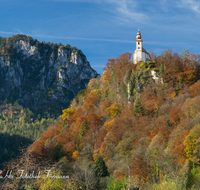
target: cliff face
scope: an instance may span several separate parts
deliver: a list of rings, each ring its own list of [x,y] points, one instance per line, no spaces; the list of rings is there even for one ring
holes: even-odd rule
[[[38,113],[47,112],[56,113],[54,112],[61,113],[62,108],[66,108],[79,91],[87,87],[89,80],[97,76],[97,72],[92,69],[85,56],[81,51],[74,48],[59,45],[53,46],[44,43],[37,47],[37,46],[23,40],[14,41],[8,51],[12,53],[0,53],[0,101],[7,99],[8,101],[13,103],[17,100],[21,104]]]

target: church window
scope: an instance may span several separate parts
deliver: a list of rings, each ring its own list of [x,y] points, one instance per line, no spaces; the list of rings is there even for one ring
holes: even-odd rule
[[[140,49],[140,47],[137,48]]]
[[[138,44],[139,45],[140,45],[139,41]]]

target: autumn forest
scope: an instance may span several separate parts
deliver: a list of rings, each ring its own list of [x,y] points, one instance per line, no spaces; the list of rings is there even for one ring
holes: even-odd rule
[[[4,176],[6,171],[12,168],[14,173],[18,168],[23,168],[28,172],[35,171],[43,171],[47,168],[51,170],[53,174],[59,176],[68,175],[69,179],[56,178],[20,179],[0,179],[1,186],[5,189],[11,189],[15,187],[19,189],[59,189],[112,190],[129,189],[129,174],[131,188],[138,187],[143,190],[165,190],[169,189],[178,190],[190,189],[195,190],[200,189],[200,55],[190,53],[186,48],[180,55],[170,49],[157,56],[152,51],[150,54],[153,61],[144,63],[140,62],[133,64],[130,53],[121,54],[118,58],[110,58],[104,69],[103,75],[90,80],[87,88],[80,91],[71,102],[70,107],[63,110],[63,114],[56,120],[46,120],[42,130],[38,128],[38,134],[33,138],[34,142],[21,152],[21,156],[7,163],[2,172]],[[155,71],[159,80],[154,81],[151,71]],[[14,109],[20,113],[22,108],[17,105]],[[38,127],[43,126],[38,119]]]

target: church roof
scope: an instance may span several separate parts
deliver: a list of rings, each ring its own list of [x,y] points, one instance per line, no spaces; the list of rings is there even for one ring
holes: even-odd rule
[[[145,50],[142,46],[142,52],[144,52],[148,54],[150,54]]]
[[[149,55],[149,54],[142,46],[142,52],[143,52]],[[135,51],[134,54],[136,51],[135,49]]]

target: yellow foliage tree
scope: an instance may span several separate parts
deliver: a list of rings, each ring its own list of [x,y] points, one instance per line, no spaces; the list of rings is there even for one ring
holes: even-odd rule
[[[174,100],[176,96],[176,92],[172,92],[171,95],[171,96],[173,99]]]
[[[73,160],[77,160],[79,157],[79,152],[78,151],[74,151],[72,155],[72,158]]]
[[[90,80],[88,84],[88,87],[92,90],[96,89],[97,88],[99,84],[99,80],[96,78],[94,78]]]
[[[72,106],[71,108],[69,108],[62,110],[63,113],[60,117],[64,120],[66,120],[68,116],[73,116],[76,111],[76,108],[75,110]]]
[[[113,103],[110,107],[105,110],[110,114],[115,117],[119,116],[120,112],[121,114],[122,106],[121,108],[120,104],[116,103]]]
[[[200,124],[195,125],[194,127],[186,137],[184,141],[184,144],[186,148],[185,149],[185,153],[188,159],[196,162],[196,161],[200,160],[197,158],[197,154],[199,147],[200,149],[200,142],[199,144],[198,139],[200,136]]]
[[[107,130],[109,130],[115,121],[116,119],[115,118],[113,119],[112,120],[105,123],[103,127]]]

